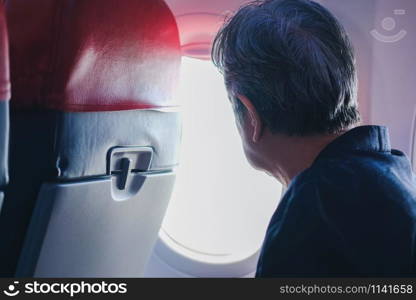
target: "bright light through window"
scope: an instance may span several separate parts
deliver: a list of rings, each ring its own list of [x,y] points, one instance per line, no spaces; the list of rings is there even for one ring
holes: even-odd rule
[[[268,222],[276,207],[281,195],[281,187],[277,181],[262,172],[252,169],[246,161],[235,124],[231,106],[228,101],[221,74],[216,69],[211,62],[188,58],[184,58],[182,64],[182,74],[178,94],[183,104],[183,132],[181,150],[181,160],[174,191],[167,213],[161,229],[173,240],[178,247],[177,252],[182,248],[195,254],[194,259],[198,259],[200,253],[205,259],[211,257],[213,262],[218,262],[218,258],[233,260],[251,255],[261,247]]]

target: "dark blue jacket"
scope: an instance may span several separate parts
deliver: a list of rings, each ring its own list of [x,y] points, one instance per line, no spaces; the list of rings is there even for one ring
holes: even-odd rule
[[[294,178],[279,205],[270,222],[262,249],[257,269],[256,277],[393,277],[416,276],[416,178],[412,172],[410,162],[402,152],[391,149],[387,129],[379,126],[362,126],[351,130],[333,141],[322,151],[310,167]]]

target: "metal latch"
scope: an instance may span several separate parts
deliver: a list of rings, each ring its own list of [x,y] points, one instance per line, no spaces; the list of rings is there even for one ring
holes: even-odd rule
[[[107,174],[116,176],[117,180],[116,185],[119,190],[125,190],[128,182],[129,177],[132,173],[136,173],[145,172],[149,170],[151,166],[153,154],[153,149],[150,147],[115,147],[109,150],[107,160]]]

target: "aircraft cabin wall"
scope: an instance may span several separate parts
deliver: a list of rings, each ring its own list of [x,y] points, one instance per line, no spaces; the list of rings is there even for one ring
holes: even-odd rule
[[[415,53],[409,49],[414,49],[416,45],[416,35],[412,31],[415,27],[416,19],[411,16],[416,10],[416,2],[409,0],[390,1],[386,0],[368,0],[364,1],[356,0],[345,1],[329,0],[324,0],[320,2],[335,13],[347,29],[353,41],[356,50],[359,81],[359,101],[364,123],[369,123],[387,126],[390,130],[392,146],[403,151],[410,156],[412,147],[412,139],[414,129],[412,125],[416,108],[416,99],[413,92],[416,79],[416,74],[414,67]]]

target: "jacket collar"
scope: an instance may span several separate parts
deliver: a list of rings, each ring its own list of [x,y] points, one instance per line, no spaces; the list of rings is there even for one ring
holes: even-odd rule
[[[359,126],[348,131],[334,140],[323,149],[318,156],[317,158],[336,155],[342,152],[390,152],[391,148],[388,130],[385,126]]]

